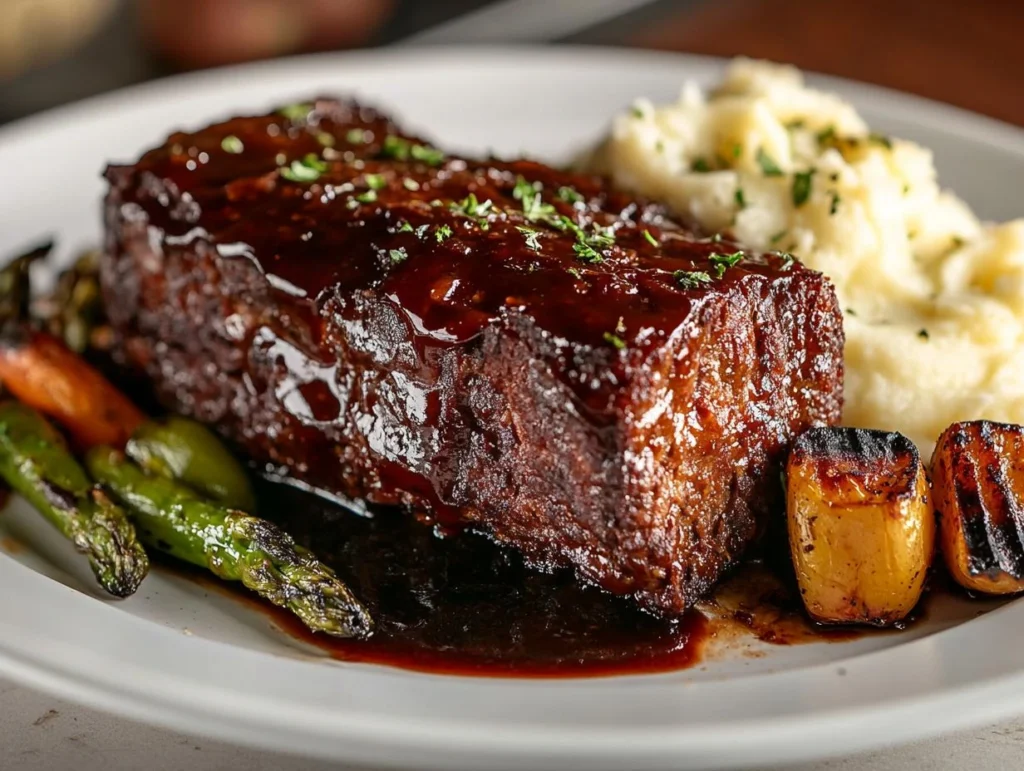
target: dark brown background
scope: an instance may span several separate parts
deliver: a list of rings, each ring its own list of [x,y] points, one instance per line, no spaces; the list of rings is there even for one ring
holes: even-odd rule
[[[663,16],[633,33],[629,43],[646,47],[726,56],[743,55],[790,62],[803,68],[879,84],[944,101],[1024,126],[1024,0],[858,0],[854,2],[822,0],[709,0]]]
[[[794,63],[804,68],[884,85],[934,98],[1024,126],[1024,0],[659,0],[619,19],[580,31],[562,42],[646,47],[727,56],[741,54]],[[164,57],[143,34],[136,0],[121,0],[116,11],[89,41],[61,59],[42,64],[11,79],[0,78],[0,123],[100,92],[171,73],[187,65]],[[485,4],[487,0],[389,0],[393,7],[377,29],[361,39],[364,45],[384,45]]]

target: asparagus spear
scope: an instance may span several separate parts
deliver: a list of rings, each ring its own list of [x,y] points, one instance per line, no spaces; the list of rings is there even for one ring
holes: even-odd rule
[[[373,622],[366,609],[334,573],[272,523],[204,500],[185,486],[163,476],[149,476],[122,453],[109,447],[96,447],[87,454],[86,463],[93,478],[105,485],[132,513],[141,537],[146,544],[193,564],[207,568],[222,579],[239,581],[268,600],[295,613],[310,629],[341,637],[366,637],[372,632]]]
[[[111,501],[99,487],[93,485],[82,468],[69,453],[63,438],[45,419],[33,410],[16,402],[0,403],[0,475],[66,536],[72,541],[78,550],[89,557],[90,564],[101,586],[112,595],[123,597],[133,594],[148,572],[149,561],[126,514]]]
[[[249,512],[255,511],[256,502],[248,476],[242,466],[228,451],[217,436],[200,423],[181,417],[172,416],[158,420],[145,420],[134,432],[126,447],[127,455],[149,473],[180,482],[218,503],[228,507]]]

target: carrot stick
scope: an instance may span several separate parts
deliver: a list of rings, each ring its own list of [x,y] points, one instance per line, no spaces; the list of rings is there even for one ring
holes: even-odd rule
[[[57,339],[47,333],[31,331],[0,342],[0,381],[20,401],[51,417],[67,429],[76,443],[83,449],[98,445],[123,446],[144,418],[143,413],[100,373]]]

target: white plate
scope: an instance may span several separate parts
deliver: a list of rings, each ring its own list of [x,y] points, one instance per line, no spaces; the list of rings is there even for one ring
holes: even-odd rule
[[[949,601],[905,634],[870,636],[852,642],[758,649],[759,658],[733,652],[695,669],[660,675],[557,681],[456,678],[326,660],[269,627],[267,618],[182,579],[159,571],[127,602],[103,602],[92,590],[83,559],[25,508],[14,504],[4,516],[0,542],[10,544],[10,533],[32,546],[0,557],[0,663],[6,676],[121,714],[219,738],[350,762],[456,769],[554,767],[590,769],[699,768],[787,762],[844,753],[998,719],[1024,709],[1024,606],[1014,602],[975,619],[981,606]],[[211,119],[321,93],[351,93],[395,111],[405,122],[449,147],[561,159],[600,134],[612,114],[642,93],[658,101],[673,99],[685,78],[709,82],[722,64],[708,59],[610,50],[574,49],[410,50],[322,56],[204,73],[130,89],[45,114],[0,130],[0,254],[9,254],[54,232],[65,256],[99,239],[100,170],[108,160],[130,161],[177,126],[197,127]],[[851,98],[878,129],[918,140],[935,149],[942,176],[988,218],[1006,218],[1022,213],[1018,181],[1024,177],[1024,131],[909,96],[825,78],[816,81]]]

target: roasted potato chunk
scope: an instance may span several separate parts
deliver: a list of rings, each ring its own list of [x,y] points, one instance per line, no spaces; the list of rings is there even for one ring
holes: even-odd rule
[[[940,437],[932,458],[932,482],[944,561],[954,580],[969,590],[990,594],[1006,594],[1024,591],[1024,562],[1022,497],[1024,493],[1024,429],[1020,426],[981,421],[952,424]]]
[[[787,463],[787,511],[790,548],[802,599],[811,618],[824,623],[853,623],[887,626],[904,619],[919,601],[933,553],[935,524],[926,475],[915,445],[902,434],[836,427],[811,429],[797,438]]]

